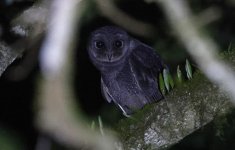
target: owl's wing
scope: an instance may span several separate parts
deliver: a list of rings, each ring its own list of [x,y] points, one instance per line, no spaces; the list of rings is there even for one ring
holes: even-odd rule
[[[107,100],[110,104],[112,100],[122,111],[124,116],[125,115],[126,117],[130,117],[123,107],[115,101],[115,100],[110,93],[108,89],[108,88],[103,81],[102,76],[101,78],[101,91],[104,98],[105,96],[106,101]]]
[[[107,87],[104,83],[102,77],[101,80],[101,91],[104,98],[105,96],[106,101],[107,100],[110,104],[112,100],[113,102],[114,100],[109,92],[108,88]]]
[[[158,79],[159,73],[164,69],[162,68],[167,67],[163,62],[159,55],[154,51],[154,49],[136,40],[134,41],[135,43],[130,58],[130,62],[133,72],[135,75],[136,81],[139,85],[139,86],[146,96],[148,98],[149,102],[157,101],[163,98],[158,86]]]
[[[133,44],[131,44],[133,49],[132,52],[132,59],[133,57],[135,62],[136,60],[142,67],[152,70],[150,71],[156,74],[156,75],[160,72],[161,72],[164,67],[167,68],[167,66],[166,66],[161,58],[154,49],[143,43],[139,41],[135,40],[133,40]]]

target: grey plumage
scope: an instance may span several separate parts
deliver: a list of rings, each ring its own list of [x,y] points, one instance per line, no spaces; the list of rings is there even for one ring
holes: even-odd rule
[[[159,100],[163,98],[158,86],[158,74],[163,70],[164,64],[160,57],[152,48],[137,40],[128,35],[125,31],[117,27],[111,26],[106,26],[96,30],[91,34],[88,45],[88,50],[89,56],[92,62],[95,66],[101,73],[101,85],[102,93],[106,100],[109,102],[113,101],[123,112],[123,114],[127,116],[137,110],[142,108],[146,104],[154,102]]]

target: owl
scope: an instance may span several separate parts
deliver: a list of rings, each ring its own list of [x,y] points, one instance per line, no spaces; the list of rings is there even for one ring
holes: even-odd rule
[[[92,32],[89,39],[87,48],[89,56],[91,61],[94,65],[101,73],[101,91],[103,96],[109,103],[114,102],[122,111],[125,116],[130,116],[134,112],[142,108],[144,105],[161,100],[163,97],[159,89],[158,82],[158,75],[163,69],[165,65],[160,57],[154,50],[154,49],[132,37],[128,35],[125,31],[118,27],[112,26],[104,26]]]

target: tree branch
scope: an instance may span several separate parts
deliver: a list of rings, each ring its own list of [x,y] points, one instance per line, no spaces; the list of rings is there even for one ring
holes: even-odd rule
[[[112,0],[96,0],[97,5],[102,14],[118,25],[125,28],[129,31],[136,34],[147,37],[152,35],[154,28],[153,26],[147,23],[143,22],[139,20],[134,19],[134,18],[129,16],[125,13],[120,10],[114,5],[114,1]]]
[[[223,115],[228,113],[233,107],[229,99],[229,96],[219,89],[219,87],[214,85],[208,81],[201,72],[197,71],[194,75],[193,79],[184,83],[179,87],[174,88],[165,98],[165,99],[155,104],[146,107],[141,111],[129,119],[129,118],[120,121],[116,129],[119,134],[120,132],[120,138],[123,143],[124,149],[157,149],[168,148],[174,144],[178,143],[180,141],[185,137],[215,119],[217,119],[217,116]],[[228,60],[231,63],[235,66],[235,52],[233,51],[226,55],[224,59]],[[235,70],[234,66],[232,70]]]
[[[46,3],[37,3],[25,11],[24,11],[16,18],[11,22],[11,33],[15,35],[21,37],[15,42],[10,45],[3,41],[0,41],[0,77],[2,74],[9,65],[17,58],[22,56],[22,54],[26,49],[35,44],[37,44],[39,38],[43,33],[45,30],[46,19],[48,14],[47,15],[47,10]]]

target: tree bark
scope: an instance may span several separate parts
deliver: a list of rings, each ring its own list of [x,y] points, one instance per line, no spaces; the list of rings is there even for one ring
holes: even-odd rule
[[[159,102],[146,107],[131,118],[128,118],[120,121],[116,129],[119,134],[120,132],[120,138],[122,142],[125,149],[133,149],[137,150],[144,149],[157,149],[168,148],[174,144],[178,143],[180,141],[185,137],[200,128],[222,115],[229,113],[233,107],[233,106],[229,99],[229,96],[222,91],[219,87],[211,83],[198,69],[194,75],[193,79],[185,82],[181,85],[173,89],[163,100]],[[234,67],[235,63],[235,52],[233,51],[225,54],[224,58],[233,64]],[[235,70],[235,67],[232,68]]]

